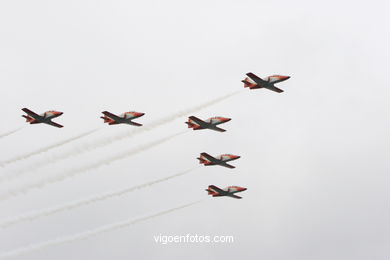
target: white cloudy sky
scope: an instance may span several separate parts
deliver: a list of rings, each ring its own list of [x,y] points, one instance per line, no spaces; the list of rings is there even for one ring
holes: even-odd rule
[[[50,151],[0,168],[1,176],[8,176],[27,168],[32,170],[13,180],[0,182],[0,194],[92,164],[186,129],[185,116],[153,130],[83,153],[79,150],[135,129],[129,126],[104,126],[99,117],[102,110],[118,113],[133,110],[147,113],[138,122],[148,124],[237,90],[243,90],[239,94],[196,113],[198,117],[225,116],[234,119],[223,126],[228,132],[190,131],[158,146],[130,157],[0,202],[0,219],[8,219],[18,215],[59,205],[114,190],[130,187],[197,167],[197,155],[204,151],[212,154],[231,153],[241,155],[234,170],[216,167],[199,168],[184,176],[114,198],[5,228],[0,230],[0,253],[90,230],[116,222],[148,215],[202,199],[199,204],[125,228],[98,235],[87,239],[30,252],[14,259],[156,259],[233,259],[237,257],[249,259],[390,259],[389,161],[390,149],[389,126],[389,22],[387,1],[81,1],[21,1],[0,2],[0,91],[2,116],[0,134],[21,127],[19,131],[0,140],[0,161],[6,161],[96,128],[98,132]],[[291,79],[278,85],[286,91],[280,94],[262,90],[244,91],[240,81],[249,70],[263,77],[272,74],[290,75]],[[159,235],[234,235],[234,244],[156,244],[152,236]],[[65,112],[55,121],[66,126],[60,129],[42,125],[26,125],[20,111],[24,106],[38,112],[54,109]],[[247,187],[242,200],[223,198],[209,198],[204,190],[210,183],[220,186],[237,185]],[[54,159],[73,152],[77,154],[54,163]],[[49,164],[34,170],[43,160]]]

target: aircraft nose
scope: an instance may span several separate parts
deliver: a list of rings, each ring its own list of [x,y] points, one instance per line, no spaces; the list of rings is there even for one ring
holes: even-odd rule
[[[141,116],[145,115],[145,113],[139,112],[138,111],[137,116]]]
[[[231,118],[223,118],[224,121],[227,122],[231,120]]]

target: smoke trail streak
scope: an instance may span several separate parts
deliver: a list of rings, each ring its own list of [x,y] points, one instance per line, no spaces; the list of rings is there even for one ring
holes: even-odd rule
[[[137,154],[147,150],[164,143],[182,134],[186,133],[186,131],[183,131],[169,136],[147,144],[131,150],[126,151],[121,153],[104,159],[83,167],[77,169],[73,169],[63,173],[57,176],[35,183],[26,185],[23,187],[14,190],[0,196],[0,201],[20,194],[24,194],[34,189],[40,189],[47,185],[56,183],[81,174],[100,167],[104,165],[108,165],[114,162]]]
[[[15,129],[2,134],[0,134],[0,139],[4,137],[8,136],[19,131],[20,130],[24,128],[24,127],[25,126],[21,127]]]
[[[57,143],[52,145],[47,146],[37,150],[24,155],[19,156],[12,159],[10,159],[6,161],[0,162],[0,167],[4,167],[6,165],[17,162],[18,161],[23,160],[42,153],[46,152],[50,150],[66,144],[81,138],[89,135],[95,132],[100,129],[96,128],[98,129],[91,130],[89,131],[76,136]]]
[[[85,144],[80,147],[74,149],[61,154],[55,155],[50,158],[50,159],[35,163],[26,168],[14,173],[18,176],[26,172],[31,172],[31,169],[37,170],[38,168],[43,167],[49,164],[58,162],[77,155],[102,147],[109,145],[115,142],[118,142],[124,139],[129,138],[148,131],[152,130],[157,127],[162,126],[175,120],[179,118],[198,111],[225,100],[243,91],[238,91],[228,94],[189,109],[178,112],[170,116],[161,119],[139,128],[121,133],[111,137],[101,138],[93,143]]]
[[[156,184],[164,182],[177,177],[182,176],[189,173],[200,167],[196,167],[170,176],[152,181],[139,185],[115,191],[113,191],[94,196],[84,199],[72,202],[56,207],[49,208],[42,210],[18,216],[0,223],[0,228],[4,228],[23,222],[27,221],[31,221],[39,218],[48,216],[76,208],[102,201],[112,198],[119,197],[128,193],[141,189],[149,187]]]
[[[53,246],[60,245],[68,243],[86,239],[97,235],[124,228],[161,216],[195,205],[201,202],[201,200],[186,204],[173,208],[151,215],[134,219],[127,220],[110,224],[103,226],[97,228],[72,235],[62,237],[55,239],[49,240],[41,243],[29,245],[25,247],[20,248],[6,252],[0,255],[0,259],[19,256],[28,253],[47,248]]]

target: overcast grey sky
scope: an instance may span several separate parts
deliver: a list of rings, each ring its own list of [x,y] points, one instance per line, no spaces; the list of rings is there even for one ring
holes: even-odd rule
[[[228,132],[188,131],[146,151],[0,202],[0,219],[6,219],[33,211],[54,207],[98,194],[134,186],[196,168],[186,175],[114,198],[0,229],[0,253],[97,228],[108,224],[149,215],[198,200],[202,203],[128,227],[81,240],[28,253],[15,259],[149,259],[234,259],[238,257],[246,259],[299,260],[390,259],[389,160],[390,152],[389,83],[389,1],[84,1],[20,1],[0,2],[0,91],[2,116],[0,134],[23,127],[20,131],[0,139],[0,161],[11,159],[97,128],[93,134],[47,152],[0,168],[0,176],[8,176],[27,168],[32,170],[10,181],[0,183],[1,194],[100,162],[113,156],[185,130],[186,115],[159,127],[84,153],[79,151],[135,130],[130,126],[105,126],[99,117],[101,111],[107,110],[116,113],[132,110],[147,113],[137,121],[145,125],[238,90],[242,92],[194,114],[201,118],[216,116],[232,117],[232,121],[222,125]],[[155,244],[153,235],[233,235],[234,244]],[[279,94],[264,90],[244,90],[240,81],[250,71],[264,77],[273,74],[288,75],[292,78],[278,85],[286,92]],[[55,120],[66,127],[59,129],[45,125],[26,125],[21,115],[23,106],[38,112],[54,109],[65,113]],[[199,167],[196,158],[201,151],[213,154],[231,153],[243,156],[232,164],[238,167],[233,170],[217,167]],[[219,186],[237,185],[247,187],[242,200],[223,198],[209,198],[204,190],[210,183]],[[66,154],[75,154],[60,161],[51,162]],[[43,161],[49,164],[33,171]]]

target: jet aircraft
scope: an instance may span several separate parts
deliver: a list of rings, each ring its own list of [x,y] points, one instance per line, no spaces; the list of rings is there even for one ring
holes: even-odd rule
[[[239,199],[243,198],[241,197],[233,194],[247,190],[247,188],[236,186],[230,186],[222,189],[218,187],[210,184],[206,190],[210,196],[211,195],[214,197],[226,196],[238,199]]]
[[[221,132],[225,132],[227,130],[220,128],[216,126],[223,123],[225,123],[231,120],[230,118],[218,117],[213,117],[208,119],[204,121],[194,116],[190,116],[187,122],[185,122],[188,126],[188,128],[192,128],[193,130],[208,129]]]
[[[116,115],[111,113],[107,111],[103,111],[104,116],[100,117],[104,120],[104,123],[108,123],[109,125],[120,124],[127,124],[135,126],[141,126],[143,125],[138,123],[131,121],[144,115],[146,113],[134,112],[126,112],[119,115]]]
[[[218,165],[232,169],[236,167],[234,166],[233,166],[227,163],[227,162],[235,160],[240,158],[240,156],[228,154],[223,154],[219,156],[215,157],[212,156],[204,152],[202,153],[201,153],[199,158],[196,159],[198,159],[200,164],[204,164],[206,166],[214,165]]]
[[[28,114],[26,115],[22,115],[22,117],[26,118],[26,122],[33,124],[43,123],[54,126],[60,128],[64,127],[63,126],[57,123],[50,121],[53,119],[62,115],[63,113],[64,112],[54,111],[48,111],[38,115],[34,112],[26,108],[24,108],[21,110]]]
[[[248,77],[241,81],[244,83],[244,87],[248,87],[249,89],[253,89],[264,88],[280,93],[284,91],[274,86],[275,84],[286,80],[290,78],[290,76],[286,76],[276,75],[269,76],[263,79],[250,72],[246,74]]]

